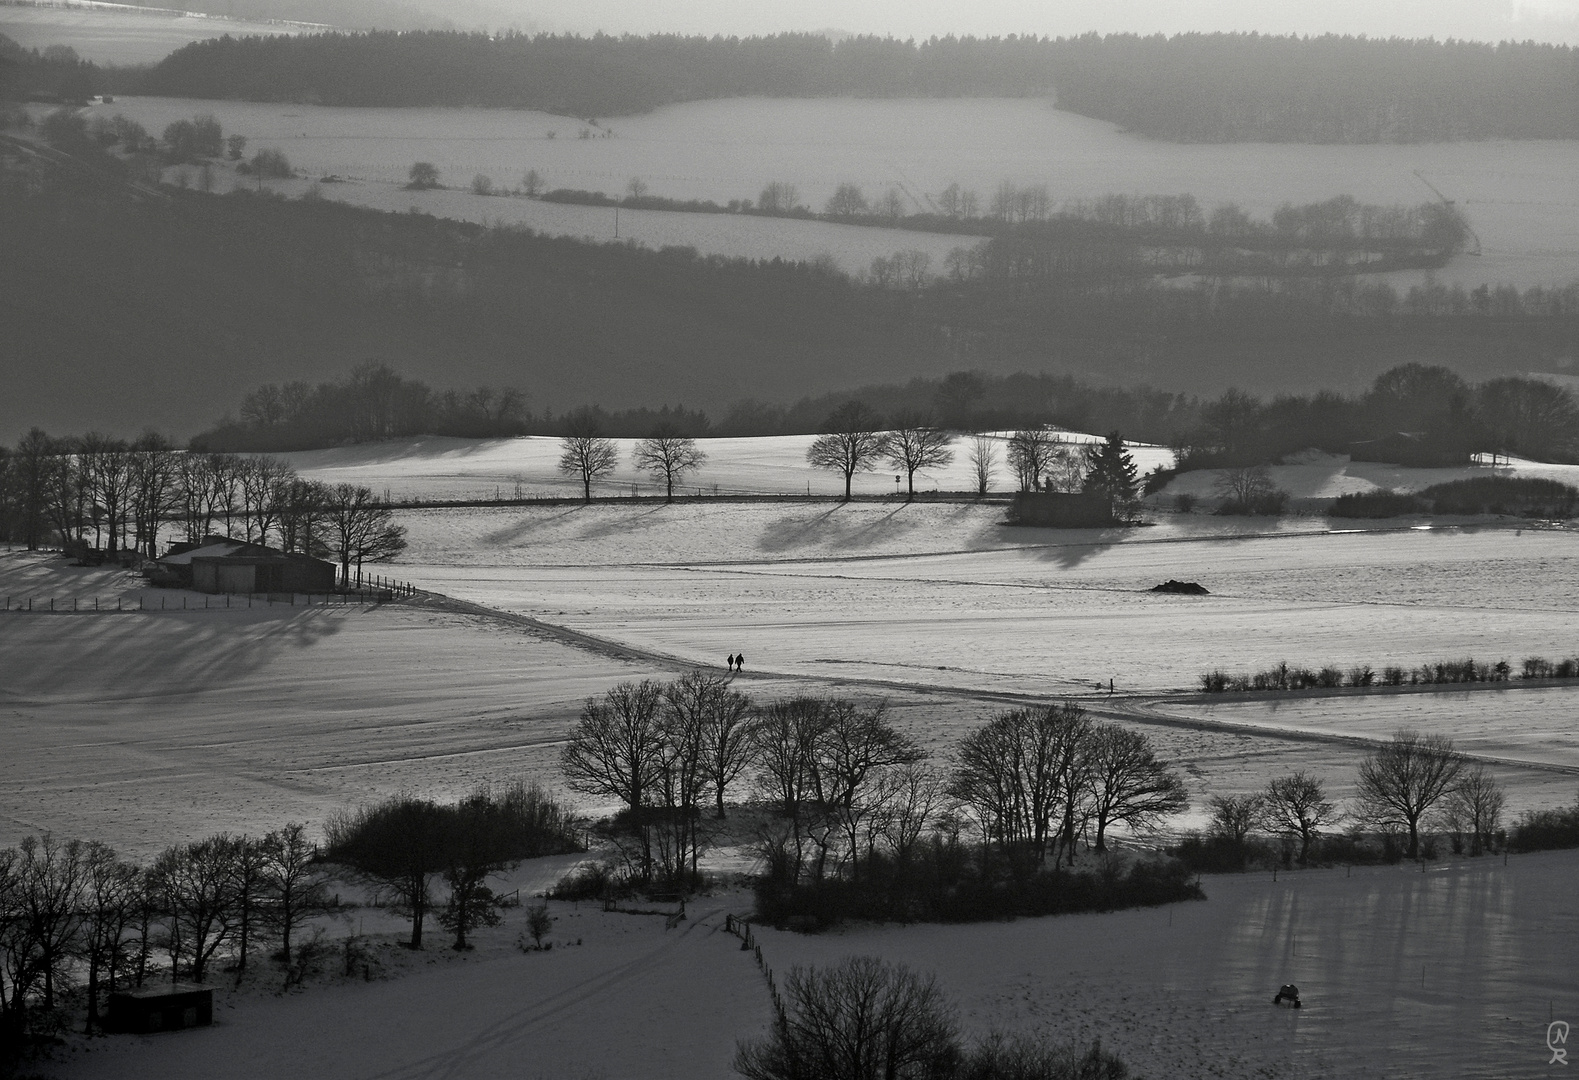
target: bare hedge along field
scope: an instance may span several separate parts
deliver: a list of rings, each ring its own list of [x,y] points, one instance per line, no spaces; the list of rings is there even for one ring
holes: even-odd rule
[[[619,198],[638,176],[654,195],[715,200],[752,199],[771,179],[793,183],[804,201],[819,210],[839,183],[857,183],[870,197],[896,186],[918,210],[952,181],[976,190],[984,202],[1001,181],[1048,184],[1056,205],[1113,193],[1192,194],[1208,207],[1230,200],[1261,216],[1285,202],[1300,204],[1347,194],[1367,203],[1412,205],[1436,198],[1427,182],[1464,210],[1482,244],[1482,255],[1462,255],[1436,276],[1444,282],[1567,285],[1579,275],[1579,143],[1556,141],[1432,143],[1403,145],[1171,144],[1132,136],[1104,122],[1059,111],[1045,99],[729,99],[677,105],[632,117],[579,119],[521,110],[344,108],[125,97],[95,110],[123,113],[156,134],[172,121],[210,111],[226,129],[248,136],[252,149],[280,148],[304,177],[340,176],[354,183],[321,185],[324,196],[390,209],[418,209],[473,220],[513,221],[563,235],[612,237],[612,211],[461,193],[400,191],[412,162],[432,161],[447,185],[465,190],[478,173],[507,190],[534,168],[547,186],[599,190]],[[939,256],[969,238],[838,227],[783,219],[752,219],[748,227],[732,216],[639,212],[621,213],[621,233],[653,245],[686,244],[717,254],[802,258],[826,249],[849,270],[863,269],[871,255],[918,247]],[[1420,281],[1420,271],[1396,274],[1395,285]],[[305,191],[303,180],[283,183],[281,191]],[[861,244],[852,233],[878,235]]]

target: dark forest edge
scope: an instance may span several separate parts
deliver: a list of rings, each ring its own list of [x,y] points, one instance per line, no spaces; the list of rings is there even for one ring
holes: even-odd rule
[[[858,35],[835,43],[820,34],[784,34],[752,38],[570,36],[416,31],[221,38],[185,46],[150,69],[102,69],[61,54],[46,56],[11,45],[0,48],[0,90],[73,101],[101,92],[367,106],[485,106],[540,110],[582,118],[632,114],[679,102],[729,97],[1056,97],[1059,107],[1157,138],[1188,142],[1260,141],[1354,143],[1579,137],[1579,91],[1572,48],[1540,44],[1239,34],[1087,35],[1070,38],[934,38],[918,42]]]
[[[1476,453],[1515,454],[1549,462],[1579,460],[1579,409],[1568,390],[1539,379],[1502,378],[1474,386],[1447,368],[1409,364],[1385,372],[1362,394],[1281,395],[1269,402],[1233,389],[1210,401],[1147,387],[1098,387],[1068,376],[966,372],[806,397],[789,406],[743,400],[716,423],[703,411],[678,404],[611,411],[588,405],[559,416],[530,413],[523,391],[488,387],[438,392],[379,363],[369,361],[338,382],[267,384],[245,394],[238,417],[227,417],[191,442],[194,451],[279,452],[429,435],[475,438],[568,434],[573,427],[590,425],[600,437],[647,438],[660,430],[691,439],[827,433],[838,410],[854,401],[865,408],[873,431],[895,417],[925,417],[929,423],[958,433],[1051,427],[1075,432],[1119,432],[1129,441],[1168,445],[1178,454],[1178,467],[1148,477],[1148,494],[1182,471],[1273,464],[1310,449],[1408,465],[1439,466],[1468,464]],[[1572,489],[1551,481],[1498,479],[1496,486],[1447,484],[1392,501],[1376,493],[1339,499],[1334,516],[1396,516],[1363,512],[1371,506],[1405,513],[1480,514],[1555,508],[1549,516],[1569,516],[1574,500]]]

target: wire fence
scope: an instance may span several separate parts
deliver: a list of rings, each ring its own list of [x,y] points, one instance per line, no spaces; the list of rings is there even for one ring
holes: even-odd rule
[[[4,612],[69,614],[78,613],[135,613],[206,610],[232,610],[279,606],[302,607],[341,607],[375,605],[413,598],[421,591],[408,583],[389,583],[384,585],[326,593],[253,593],[193,594],[183,591],[175,594],[140,592],[132,596],[120,595],[109,597],[6,595],[4,599]]]

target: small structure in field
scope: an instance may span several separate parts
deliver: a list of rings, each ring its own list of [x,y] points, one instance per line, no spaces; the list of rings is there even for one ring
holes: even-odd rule
[[[211,1025],[213,1018],[212,988],[188,983],[176,983],[119,991],[109,995],[104,1022],[106,1031],[143,1034]]]
[[[175,543],[166,555],[158,560],[150,577],[153,584],[188,588],[209,593],[308,593],[333,591],[337,573],[334,563],[224,536],[209,536],[197,543]]]
[[[1209,590],[1198,583],[1181,581],[1174,579],[1169,580],[1152,588],[1151,592],[1187,595],[1209,595]]]

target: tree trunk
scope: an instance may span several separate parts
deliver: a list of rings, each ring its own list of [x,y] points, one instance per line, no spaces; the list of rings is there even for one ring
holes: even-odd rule
[[[852,494],[852,488],[853,470],[845,471],[845,479],[846,483],[844,499],[847,502],[851,500]]]

